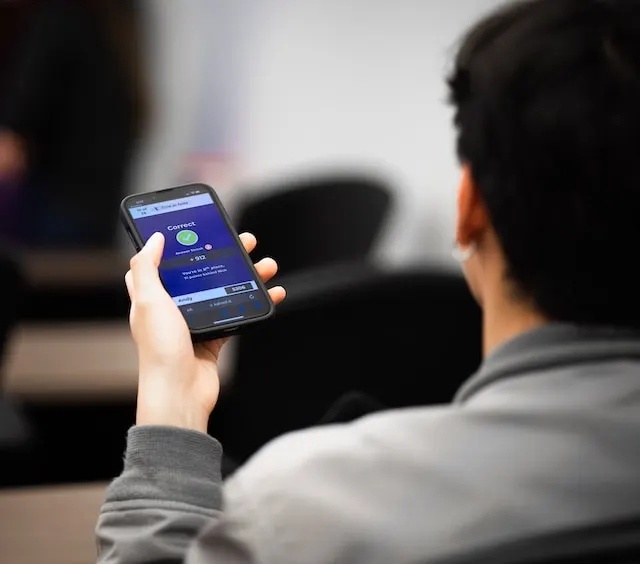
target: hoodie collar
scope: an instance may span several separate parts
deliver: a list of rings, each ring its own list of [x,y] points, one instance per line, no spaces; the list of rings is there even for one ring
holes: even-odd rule
[[[569,365],[595,362],[632,357],[640,359],[640,331],[605,327],[589,327],[558,323],[550,323],[520,335],[501,345],[485,358],[477,373],[470,378],[459,390],[455,398],[455,403],[463,403],[481,390],[503,379],[527,375]]]

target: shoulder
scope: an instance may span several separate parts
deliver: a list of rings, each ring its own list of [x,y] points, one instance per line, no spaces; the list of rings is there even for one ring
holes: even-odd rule
[[[415,485],[409,476],[424,464],[415,460],[415,436],[410,431],[418,425],[431,425],[448,414],[449,410],[420,409],[377,414],[349,424],[329,425],[292,433],[273,441],[256,454],[225,484],[224,493],[225,520],[234,524],[235,533],[267,561],[303,563],[314,554],[313,562],[342,561],[337,557],[355,543],[367,537],[369,544],[389,545],[389,535],[393,534],[395,516],[387,510],[392,506],[396,511],[409,502]]]
[[[451,419],[453,409],[448,407],[435,409],[427,408],[390,411],[369,416],[352,423],[321,426],[287,434],[269,443],[253,456],[237,474],[238,481],[247,483],[258,477],[268,476],[275,480],[281,477],[300,476],[304,473],[329,471],[334,466],[342,467],[355,464],[369,463],[378,458],[391,456],[404,443],[413,443],[417,424],[421,429]]]
[[[289,434],[271,442],[249,460],[225,485],[225,507],[254,507],[256,513],[268,508],[268,512],[286,520],[289,514],[298,515],[299,523],[312,518],[315,528],[323,518],[328,527],[336,515],[344,514],[344,508],[350,506],[363,515],[379,515],[389,503],[397,505],[409,501],[401,491],[425,487],[424,477],[428,468],[454,462],[451,458],[464,457],[461,448],[453,455],[452,445],[460,443],[456,436],[463,432],[454,428],[460,426],[460,418],[465,419],[457,408],[448,406],[440,408],[407,409],[376,414],[352,423],[319,427]],[[432,476],[428,485],[437,489],[439,481]]]
[[[291,434],[274,441],[253,457],[225,487],[225,517],[236,522],[247,540],[259,552],[267,550],[276,557],[265,561],[292,562],[389,562],[402,553],[410,562],[426,555],[448,554],[451,536],[471,550],[477,542],[495,542],[545,529],[563,527],[577,519],[597,519],[607,512],[601,501],[608,498],[626,499],[637,479],[637,466],[632,460],[613,466],[592,441],[595,426],[604,432],[612,423],[601,423],[586,411],[536,409],[445,407],[393,411],[370,416],[351,424],[322,427]],[[377,557],[343,558],[355,552]],[[576,488],[576,476],[581,476],[582,487]],[[619,432],[624,427],[613,425],[612,431]],[[468,536],[470,525],[475,535]],[[312,553],[319,558],[307,560]]]
[[[440,527],[445,522],[450,529],[464,521],[466,513],[478,514],[491,504],[492,493],[486,487],[490,458],[477,454],[490,443],[479,435],[475,416],[453,406],[438,408],[409,409],[376,414],[350,424],[321,427],[286,435],[263,448],[225,485],[225,518],[232,522],[240,537],[260,555],[267,551],[269,555],[264,561],[293,562],[389,562],[408,550],[407,561],[426,553],[426,543],[436,552],[448,536]],[[353,551],[376,554],[376,558],[344,558]],[[466,449],[467,443],[476,444],[474,453]],[[512,489],[505,499],[516,497]],[[477,460],[471,465],[469,455]]]
[[[433,505],[459,503],[461,507],[497,494],[505,501],[521,496],[523,486],[532,480],[541,485],[552,503],[557,489],[572,482],[588,459],[594,480],[606,481],[612,465],[605,463],[593,439],[594,435],[611,437],[611,449],[621,441],[613,442],[614,436],[637,436],[637,428],[625,420],[584,410],[549,409],[538,407],[527,409],[502,406],[479,407],[450,405],[440,407],[406,409],[371,415],[351,424],[320,427],[286,435],[263,447],[227,484],[229,499],[251,498],[257,505],[312,504],[329,514],[341,511],[346,500],[372,511],[382,510],[386,504],[413,503],[403,492],[414,491]],[[620,456],[630,458],[629,449],[620,449]],[[543,491],[538,491],[538,501],[542,501]]]

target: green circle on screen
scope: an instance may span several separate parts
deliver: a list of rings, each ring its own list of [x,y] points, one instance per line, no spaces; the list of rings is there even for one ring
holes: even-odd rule
[[[177,241],[181,244],[186,246],[195,244],[198,240],[198,234],[191,230],[183,230],[178,232],[176,236]]]

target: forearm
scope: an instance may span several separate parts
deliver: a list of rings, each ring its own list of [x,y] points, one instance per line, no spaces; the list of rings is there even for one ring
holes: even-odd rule
[[[100,564],[132,564],[161,561],[168,564],[183,562],[188,548],[202,528],[218,519],[222,505],[222,483],[220,471],[222,450],[218,442],[205,434],[167,427],[141,426],[129,430],[124,472],[109,487],[96,529]]]

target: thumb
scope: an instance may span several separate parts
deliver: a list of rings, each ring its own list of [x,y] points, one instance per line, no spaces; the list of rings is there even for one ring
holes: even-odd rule
[[[161,261],[164,248],[164,236],[160,233],[155,233],[149,239],[141,251],[131,259],[131,274],[135,298],[137,302],[142,302],[151,300],[165,291],[160,279],[158,268]]]

